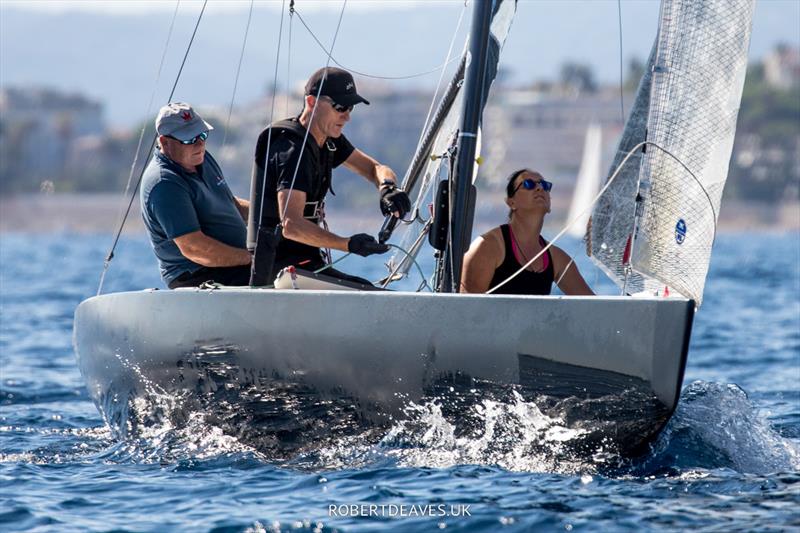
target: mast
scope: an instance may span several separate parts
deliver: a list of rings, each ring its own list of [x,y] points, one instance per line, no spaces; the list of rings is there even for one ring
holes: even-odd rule
[[[475,0],[473,6],[473,15],[470,35],[469,56],[464,85],[464,97],[462,111],[462,123],[458,137],[456,170],[449,188],[452,192],[450,220],[450,238],[445,254],[445,267],[442,285],[437,289],[441,292],[459,292],[463,256],[471,237],[474,211],[475,193],[472,182],[478,131],[483,107],[484,89],[491,21],[495,1]]]
[[[437,109],[423,138],[401,183],[401,188],[409,195],[416,185],[429,160],[433,146],[442,125],[447,117],[460,90],[463,81],[466,62],[466,53],[461,59],[455,74],[446,89]],[[379,241],[383,243],[389,240],[399,220],[391,214],[386,216],[385,220],[379,233]]]

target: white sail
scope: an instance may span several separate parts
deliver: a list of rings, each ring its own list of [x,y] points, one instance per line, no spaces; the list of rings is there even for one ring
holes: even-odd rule
[[[722,193],[726,178],[745,75],[753,9],[753,0],[674,0],[662,3],[658,38],[641,83],[610,174],[614,171],[631,149],[646,140],[649,144],[632,157],[597,204],[592,214],[590,248],[594,260],[621,286],[629,292],[669,290],[693,299],[700,306],[714,238]],[[634,223],[637,209],[640,216],[636,229]]]
[[[446,116],[438,130],[430,153],[431,157],[424,169],[415,191],[407,191],[413,194],[412,213],[418,213],[417,219],[406,227],[399,238],[401,247],[410,254],[394,253],[386,265],[394,280],[404,277],[413,267],[415,259],[425,241],[421,236],[431,215],[428,207],[435,202],[436,186],[440,181],[448,179],[451,161],[447,154],[454,153],[462,120],[463,94],[460,88]],[[499,55],[510,30],[516,10],[516,0],[497,0],[494,5],[490,31],[490,40],[487,52],[487,71],[482,98],[484,105],[498,68]],[[479,128],[476,153],[480,154],[481,142],[481,132]],[[479,168],[475,165],[472,175],[473,184],[478,175]],[[464,44],[468,63],[471,59],[468,52],[468,43]]]
[[[585,234],[590,214],[590,205],[600,188],[601,180],[602,136],[602,130],[600,125],[593,122],[587,127],[582,158],[567,220],[572,222],[567,233],[574,237],[581,237]]]
[[[630,270],[627,266],[629,259],[636,205],[637,187],[642,155],[642,150],[638,150],[629,155],[634,148],[645,140],[647,133],[647,120],[650,103],[650,89],[656,48],[654,44],[647,63],[647,67],[638,87],[633,105],[618,145],[616,153],[608,173],[609,180],[617,172],[614,181],[610,183],[595,205],[591,217],[591,225],[588,231],[589,238],[587,250],[594,262],[620,287],[624,287],[629,293],[646,292],[654,293],[661,284]],[[627,156],[626,165],[619,167]]]
[[[641,220],[635,237],[631,259],[633,269],[645,275],[657,279],[672,290],[701,303],[734,137],[736,123],[746,71],[750,32],[754,4],[752,0],[717,0],[700,2],[687,0],[662,3],[659,37],[651,91],[651,102],[648,120],[648,139],[658,147],[649,147],[642,161],[639,192],[642,198]]]

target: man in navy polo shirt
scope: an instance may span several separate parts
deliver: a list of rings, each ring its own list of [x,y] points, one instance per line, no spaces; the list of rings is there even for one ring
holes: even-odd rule
[[[157,148],[143,176],[140,198],[142,215],[155,253],[159,261],[162,278],[170,288],[197,286],[210,280],[227,285],[249,285],[251,255],[246,248],[246,221],[250,202],[233,196],[219,166],[210,153],[206,153],[206,140],[213,127],[199,116],[189,104],[177,102],[162,107],[156,119]]]

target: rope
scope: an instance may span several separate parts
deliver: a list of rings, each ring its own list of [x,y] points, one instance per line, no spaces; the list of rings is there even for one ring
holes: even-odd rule
[[[235,77],[235,79],[228,114],[225,127],[222,145],[223,149],[226,145],[227,137],[234,103],[238,85],[239,78],[248,36],[253,10],[254,0],[251,0],[249,12],[241,51]]]
[[[424,225],[418,236],[412,244],[411,247],[412,250],[418,250],[418,247],[422,239],[429,231],[433,222],[433,217],[425,221]],[[398,262],[397,266],[392,270],[381,285],[382,288],[386,288],[393,280],[394,276],[399,272],[403,265],[404,260]],[[416,255],[409,252],[398,246],[392,244],[388,244],[404,252],[406,256],[412,260],[416,265]],[[420,267],[420,273],[426,285],[428,283]]]
[[[571,256],[570,259],[567,265],[559,277],[555,282],[558,287],[566,274],[570,267],[574,262],[573,258]]]
[[[334,261],[333,261],[314,271],[312,272],[316,274],[321,272],[327,269],[331,268],[336,264],[340,262],[352,254],[351,252],[347,252],[342,256]]]
[[[406,255],[413,263],[417,268],[423,282],[419,289],[416,292],[420,291],[422,287],[427,287],[432,293],[432,289],[425,278],[424,272],[419,264],[411,254],[400,246],[392,244],[388,244],[390,247],[398,249]],[[334,261],[312,272],[317,274],[322,272],[327,269],[331,268],[336,264],[353,254],[350,251]]]
[[[414,153],[417,153],[421,146],[428,128],[433,110],[438,97],[442,82],[444,77],[445,69],[442,68],[433,97],[420,133],[420,136]],[[454,44],[462,23],[464,14],[466,10],[466,2],[463,6],[454,32],[450,42],[444,64],[441,66],[443,67],[452,61],[451,57]]]
[[[538,253],[524,265],[506,279],[487,291],[486,294],[490,294],[506,284],[525,270],[531,265],[562,237],[572,225],[586,213],[588,209],[592,208],[613,182],[629,159],[637,150],[646,145],[652,146],[662,151],[678,163],[695,179],[708,200],[712,211],[714,223],[714,237],[712,240],[712,247],[716,234],[716,222],[717,218],[715,209],[709,195],[699,180],[679,158],[666,149],[652,141],[643,141],[636,145],[628,152],[604,186],[591,202],[584,209],[565,225],[563,229]]]
[[[130,213],[131,208],[145,171],[147,162],[150,156],[149,156],[141,170],[126,210],[118,229],[111,247],[104,261],[104,265],[100,281],[98,288],[97,295],[101,293],[107,271],[114,256],[114,252],[118,243],[126,221]],[[204,0],[204,2],[189,42],[180,67],[174,83],[167,101],[171,101],[183,70],[207,4],[208,0]],[[155,132],[149,149],[148,154],[152,154],[157,138],[157,132]],[[169,41],[166,42],[164,54],[166,54],[166,47]],[[173,22],[174,24],[175,15],[173,15]],[[162,66],[163,64],[163,55],[162,57]],[[138,157],[138,149],[136,157]],[[172,30],[171,26],[170,35]]]
[[[309,119],[309,126],[306,130],[299,152],[298,160],[295,168],[284,208],[280,218],[281,222],[285,217],[286,211],[288,207],[302,160],[302,155],[310,132],[310,128],[313,121],[321,92],[326,78],[324,75],[320,82],[315,99],[315,103]],[[344,0],[334,36],[331,45],[331,51],[333,50],[340,30],[344,12],[348,1]],[[329,52],[325,67],[327,69],[332,59],[332,57]],[[297,12],[298,17],[301,16]]]
[[[428,75],[446,67],[450,63],[459,58],[454,58],[429,70],[414,74],[398,76],[384,76],[365,73],[346,66],[333,58],[332,53],[327,50],[314,33],[306,23],[298,11],[296,11],[298,18],[314,40],[318,45],[330,58],[333,63],[346,70],[364,77],[383,80],[400,80],[411,79]]]
[[[284,116],[289,116],[290,88],[291,58],[293,17],[295,12],[294,5],[294,0],[290,0],[289,17],[288,42],[287,43],[287,70],[285,96],[285,112]]]
[[[399,250],[405,254],[407,258],[411,259],[414,265],[416,266],[422,280],[422,283],[416,292],[420,292],[423,287],[427,287],[429,291],[433,292],[433,288],[429,285],[427,280],[421,267],[414,256],[409,252],[397,245],[393,244],[389,244],[390,247],[395,248]]]
[[[617,0],[618,8],[619,39],[619,60],[620,70],[619,68],[620,76],[620,101],[621,123],[625,123],[624,105],[623,86],[624,82],[623,77],[624,62],[623,55],[623,41],[621,0]]]
[[[269,119],[268,124],[271,125],[274,119],[274,113],[278,73],[278,69],[282,39],[283,17],[285,6],[285,0],[282,3],[282,7],[279,28],[278,44],[276,53],[275,70],[273,81],[272,99]],[[271,142],[271,135],[272,131],[270,127],[268,131],[267,143],[263,173],[261,191],[261,200],[258,213],[258,227],[259,233],[261,228],[266,192],[267,169],[268,165],[267,160],[269,156],[269,149]],[[258,249],[258,239],[257,237],[253,252],[253,257],[256,257]]]

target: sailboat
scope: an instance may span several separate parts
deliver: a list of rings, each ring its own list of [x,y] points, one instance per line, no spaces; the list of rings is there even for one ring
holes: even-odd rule
[[[599,191],[602,183],[601,170],[602,148],[602,130],[600,125],[593,122],[587,128],[582,157],[567,219],[570,223],[568,230],[569,235],[580,238],[584,236],[590,216],[593,199]]]
[[[481,116],[516,7],[515,0],[474,1],[471,33],[459,70],[443,95],[402,184],[416,200],[416,222],[402,226],[405,255],[396,257],[385,283],[413,274],[414,256],[429,244],[437,260],[432,292],[366,290],[329,283],[323,274],[284,273],[284,288],[219,287],[166,291],[154,289],[101,295],[82,301],[75,314],[74,347],[90,395],[114,433],[123,438],[149,419],[155,398],[169,398],[172,420],[188,409],[235,404],[235,416],[248,430],[281,414],[315,427],[345,410],[361,421],[378,426],[403,416],[407,404],[460,393],[473,399],[511,391],[592,436],[590,440],[632,454],[652,440],[668,421],[679,400],[695,309],[701,301],[744,79],[753,5],[752,0],[666,1],[661,6],[659,32],[606,184],[592,211],[588,240],[592,258],[622,287],[623,295],[590,297],[458,294],[462,256],[470,241],[475,200],[476,150]],[[392,238],[397,219],[387,219],[380,233],[382,241]],[[434,203],[434,214],[426,220],[427,203]],[[310,278],[317,285],[302,289]]]

